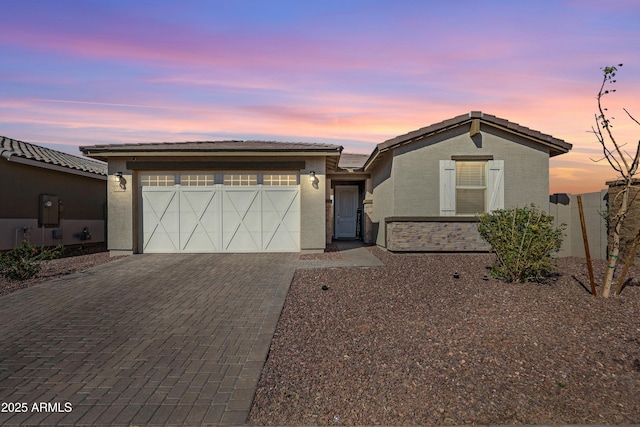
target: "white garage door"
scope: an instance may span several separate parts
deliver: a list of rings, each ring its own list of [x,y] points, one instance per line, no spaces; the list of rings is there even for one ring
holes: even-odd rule
[[[203,175],[199,174],[144,174],[141,179],[142,191],[143,253],[198,252],[296,252],[300,250],[300,199],[297,173],[271,173],[237,174],[232,173]]]

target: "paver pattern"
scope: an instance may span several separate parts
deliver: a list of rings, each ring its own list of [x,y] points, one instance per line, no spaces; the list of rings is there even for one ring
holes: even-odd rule
[[[296,266],[298,254],[149,254],[129,257],[0,297],[0,399],[6,411],[0,413],[0,425],[237,425],[245,422],[276,325]],[[46,404],[43,411],[34,410],[33,403]],[[27,403],[26,412],[15,412],[19,405]]]

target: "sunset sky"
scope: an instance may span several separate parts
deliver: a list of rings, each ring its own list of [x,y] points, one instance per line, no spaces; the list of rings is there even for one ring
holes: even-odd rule
[[[370,153],[375,144],[398,135],[477,109],[560,138],[575,145],[571,152],[551,160],[551,192],[579,193],[599,190],[616,175],[605,161],[593,163],[603,154],[591,130],[597,105],[595,99],[602,77],[601,67],[621,63],[615,93],[605,98],[619,138],[632,153],[640,138],[640,127],[623,114],[623,106],[640,119],[640,2],[636,0],[435,1],[423,0],[222,1],[98,0],[4,1],[0,11],[0,135],[81,155],[77,146],[98,144],[237,139],[339,143],[349,152]]]

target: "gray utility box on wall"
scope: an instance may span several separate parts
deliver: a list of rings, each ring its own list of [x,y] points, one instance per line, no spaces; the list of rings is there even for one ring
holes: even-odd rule
[[[38,222],[39,227],[60,227],[60,201],[58,196],[41,194],[39,197],[39,213]]]

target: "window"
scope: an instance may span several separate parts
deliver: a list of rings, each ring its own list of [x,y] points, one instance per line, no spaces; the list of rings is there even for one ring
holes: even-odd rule
[[[141,182],[142,186],[173,186],[175,183],[175,174],[149,174],[141,176]]]
[[[243,171],[231,172],[197,171],[198,172],[185,171],[181,172],[159,173],[152,173],[146,172],[140,174],[140,182],[143,187],[158,187],[173,186],[178,184],[184,187],[209,187],[222,184],[226,186],[254,186],[260,184],[267,186],[297,186],[299,182],[299,174],[295,172],[247,172]]]
[[[180,177],[180,184],[183,186],[210,186],[214,185],[215,179],[213,174],[182,174]]]
[[[224,185],[233,186],[246,186],[257,185],[257,174],[241,174],[224,174],[224,179],[223,181]]]
[[[485,212],[486,192],[486,170],[487,162],[483,161],[456,161],[456,215],[473,215]]]
[[[276,186],[292,186],[298,184],[297,179],[297,174],[293,173],[280,173],[278,174],[263,174],[263,185]]]
[[[458,161],[452,160],[440,160],[440,180],[439,184],[440,202],[440,216],[468,216],[504,208],[504,160],[479,160],[475,161],[471,160]]]

